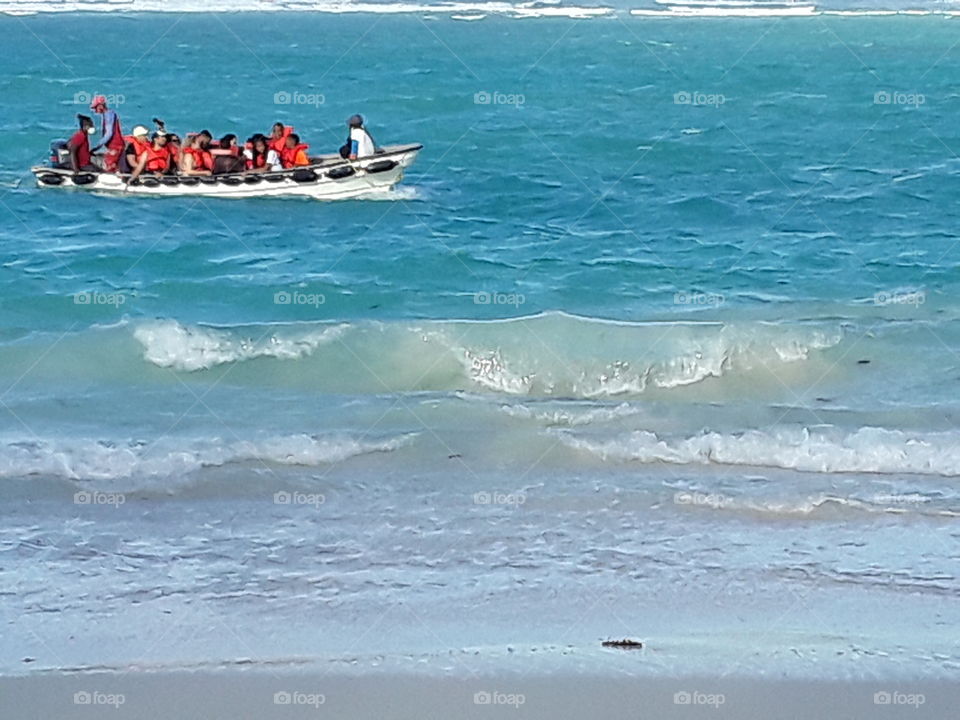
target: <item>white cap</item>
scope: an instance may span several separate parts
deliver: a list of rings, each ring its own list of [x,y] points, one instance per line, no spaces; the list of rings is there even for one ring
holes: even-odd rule
[[[132,135],[136,137],[147,136],[149,135],[149,130],[145,127],[141,125],[136,125],[132,131]]]

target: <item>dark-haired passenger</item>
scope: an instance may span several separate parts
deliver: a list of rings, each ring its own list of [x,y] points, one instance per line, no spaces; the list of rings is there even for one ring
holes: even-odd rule
[[[69,154],[70,169],[76,172],[81,171],[99,171],[99,167],[93,164],[93,157],[89,142],[89,137],[97,132],[92,119],[88,116],[77,114],[79,128],[66,143]]]
[[[294,132],[293,126],[285,126],[282,122],[277,122],[272,126],[270,136],[268,139],[268,147],[275,150],[280,155],[286,146],[286,140],[289,135]]]
[[[166,148],[169,158],[169,162],[167,172],[169,174],[177,174],[180,170],[182,162],[182,150],[180,137],[175,133],[166,133]]]
[[[282,164],[284,168],[290,168],[310,165],[310,161],[306,151],[310,147],[300,142],[299,136],[295,133],[292,133],[287,136],[284,148],[280,155]]]
[[[250,138],[244,151],[246,162],[246,168],[248,172],[268,172],[282,170],[282,165],[279,153],[269,146],[269,139],[261,134],[256,134]]]
[[[213,174],[223,174],[241,172],[245,169],[245,161],[242,156],[236,135],[231,133],[222,137],[215,147],[211,146],[209,151],[213,159]]]

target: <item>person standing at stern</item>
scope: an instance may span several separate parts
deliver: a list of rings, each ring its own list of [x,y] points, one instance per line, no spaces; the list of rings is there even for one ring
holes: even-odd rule
[[[100,142],[91,150],[94,152],[105,147],[103,162],[104,169],[108,172],[115,172],[126,143],[122,134],[120,119],[115,110],[109,109],[104,95],[96,95],[91,102],[90,109],[101,116]]]

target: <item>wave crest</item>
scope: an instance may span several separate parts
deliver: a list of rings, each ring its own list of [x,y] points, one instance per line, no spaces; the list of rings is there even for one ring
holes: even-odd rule
[[[168,367],[184,371],[193,371],[209,369],[218,365],[263,357],[283,359],[296,359],[309,355],[318,347],[339,337],[345,326],[332,326],[291,337],[283,337],[269,332],[258,338],[238,336],[227,331],[198,326],[185,326],[173,320],[164,320],[138,326],[133,335],[143,346],[145,359],[160,367]]]
[[[605,460],[647,463],[662,462],[678,464],[712,464],[771,467],[811,472],[838,473],[904,473],[951,476],[960,475],[960,432],[913,433],[866,426],[854,432],[811,432],[808,428],[779,430],[771,432],[754,430],[733,434],[710,432],[684,438],[663,438],[650,431],[636,431],[615,439],[599,440],[565,434],[561,438],[569,446],[595,455]]]
[[[360,439],[343,434],[319,435],[301,434],[228,442],[215,438],[197,440],[167,440],[153,444],[134,440],[117,442],[90,438],[11,440],[0,444],[0,477],[20,477],[32,475],[54,476],[72,480],[107,480],[182,476],[203,468],[242,462],[260,462],[269,464],[315,466],[339,462],[364,454],[393,451],[411,441],[414,436],[410,434],[375,440]]]

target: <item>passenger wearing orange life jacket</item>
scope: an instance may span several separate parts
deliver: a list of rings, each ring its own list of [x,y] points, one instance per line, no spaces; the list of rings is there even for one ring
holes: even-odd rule
[[[166,150],[169,158],[167,170],[167,174],[178,174],[182,161],[182,154],[181,141],[178,135],[174,133],[166,133]]]
[[[246,160],[246,167],[248,172],[268,172],[282,170],[282,166],[279,153],[268,146],[268,138],[261,134],[256,134],[248,140],[244,153]]]
[[[118,171],[125,174],[131,173],[136,166],[140,156],[150,144],[148,138],[149,132],[147,128],[141,125],[139,125],[133,128],[132,135],[123,137],[126,144],[118,162]]]
[[[213,146],[212,141],[212,135],[209,130],[202,130],[197,137],[197,143],[196,147],[200,150],[203,162],[202,167],[212,173],[214,166],[214,159],[211,151]]]
[[[289,168],[309,165],[310,161],[306,151],[309,146],[301,143],[298,134],[292,133],[287,136],[285,145],[280,155],[282,164],[284,168]]]
[[[169,168],[169,153],[166,148],[167,137],[165,133],[153,133],[151,145],[139,156],[136,166],[131,174],[128,182],[133,182],[145,171],[161,176]]]
[[[200,145],[201,134],[188,134],[187,139],[182,148],[180,171],[181,175],[210,175],[211,171],[206,167],[206,153]]]
[[[286,126],[279,122],[273,125],[268,143],[268,147],[274,150],[278,153],[282,153],[286,145],[286,138],[293,133],[294,129],[292,126]]]

